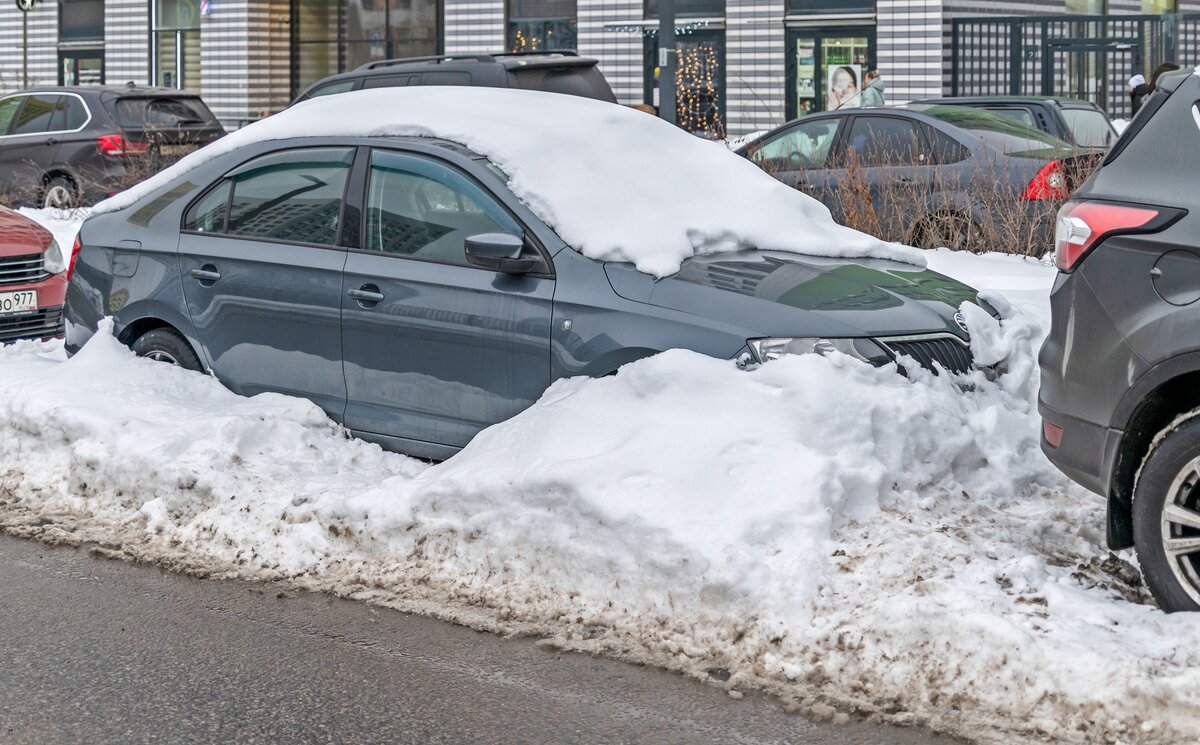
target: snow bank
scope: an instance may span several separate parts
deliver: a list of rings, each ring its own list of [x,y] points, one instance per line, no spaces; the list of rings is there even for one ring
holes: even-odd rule
[[[0,349],[0,526],[14,534],[78,543],[203,574],[287,579],[299,585],[448,617],[498,631],[543,634],[565,646],[615,654],[723,681],[726,687],[767,689],[801,709],[823,701],[1000,744],[1048,738],[1063,742],[1176,743],[1200,738],[1200,630],[1191,617],[1163,615],[1150,605],[1134,568],[1103,549],[1103,500],[1068,484],[1039,453],[1032,343],[1041,334],[1035,319],[1019,312],[999,325],[986,314],[963,309],[982,352],[1005,357],[1000,378],[904,377],[841,357],[792,357],[741,372],[731,363],[677,350],[629,365],[611,378],[560,381],[528,412],[484,432],[460,456],[431,467],[349,438],[308,402],[270,394],[240,399],[210,378],[138,359],[103,333],[67,363],[57,346],[28,343]],[[939,256],[1031,294],[1054,270],[1008,257]]]
[[[72,247],[80,226],[89,215],[91,211],[86,208],[67,210],[52,208],[34,208],[22,207],[16,210],[24,216],[34,220],[49,230],[62,250],[65,257],[69,258]]]
[[[745,159],[637,110],[578,97],[532,91],[460,87],[414,87],[368,90],[313,99],[241,129],[188,156],[156,176],[95,206],[96,213],[123,209],[208,160],[252,142],[310,136],[434,136],[459,143],[491,159],[508,174],[510,189],[569,244],[591,258],[633,262],[639,270],[661,277],[677,272],[681,261],[693,255],[753,247],[835,257],[878,257],[923,265],[919,250],[889,243],[836,224],[823,204],[773,179]]]

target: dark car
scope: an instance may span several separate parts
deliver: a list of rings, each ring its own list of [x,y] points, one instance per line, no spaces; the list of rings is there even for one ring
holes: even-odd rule
[[[1200,609],[1200,301],[1200,192],[1194,187],[1200,163],[1200,78],[1191,72],[1164,77],[1098,171],[1062,206],[1056,236],[1058,275],[1051,295],[1052,327],[1040,354],[1041,375],[1040,410],[1043,420],[1042,450],[1060,470],[1087,488],[1107,497],[1107,541],[1113,550],[1134,546],[1147,583],[1161,607],[1170,611]]]
[[[156,170],[158,163],[172,160],[225,134],[221,125],[199,97],[176,89],[81,86],[30,89],[0,97],[0,194],[18,202],[57,207],[68,207],[102,198],[126,186],[131,179]]]
[[[963,107],[932,106],[908,109],[856,109],[812,114],[788,123],[738,150],[777,179],[822,201],[838,221],[879,236],[922,247],[985,248],[1049,246],[1056,204],[1070,192],[1078,157],[1066,143],[1004,117]]]
[[[546,91],[580,96],[615,103],[615,95],[597,66],[598,60],[581,57],[570,51],[548,51],[499,54],[450,55],[396,59],[371,62],[349,72],[329,77],[315,83],[298,96],[294,103],[316,97],[363,89],[412,86],[474,86]]]
[[[909,106],[964,106],[986,111],[1013,119],[1024,125],[1041,131],[1080,148],[1109,148],[1116,142],[1119,136],[1107,114],[1095,104],[1085,100],[1045,96],[986,96],[982,97],[952,97],[914,101]]]
[[[43,339],[63,336],[63,308],[67,285],[68,260],[50,232],[30,219],[0,206],[0,344],[26,339]]]
[[[359,436],[414,455],[447,458],[481,430],[532,405],[553,381],[570,376],[606,376],[629,362],[677,347],[752,366],[789,354],[841,352],[881,366],[905,355],[917,364],[963,373],[971,367],[970,343],[957,309],[977,293],[959,282],[914,265],[879,259],[837,259],[774,251],[734,250],[685,258],[678,272],[657,280],[628,262],[593,259],[572,248],[512,190],[500,168],[462,145],[432,137],[320,137],[251,141],[147,187],[134,202],[90,217],[81,228],[82,249],[68,291],[67,350],[76,351],[110,315],[118,338],[140,355],[169,360],[193,370],[209,370],[233,391],[248,395],[271,390],[310,399]],[[623,111],[625,130],[641,125],[717,154],[719,146],[694,140],[651,117]],[[275,130],[337,110],[314,100],[265,122]],[[758,179],[732,158],[733,176]],[[616,169],[640,180],[637,161]],[[633,204],[634,223],[646,215]],[[543,96],[515,103],[546,103]]]

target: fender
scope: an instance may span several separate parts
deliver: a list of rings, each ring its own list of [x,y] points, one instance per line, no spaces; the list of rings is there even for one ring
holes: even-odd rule
[[[200,358],[206,370],[211,370],[211,361],[207,350],[200,344],[190,319],[169,305],[153,299],[148,299],[133,303],[113,312],[114,330],[119,340],[125,344],[131,343],[128,331],[140,323],[147,321],[160,321],[174,328],[182,334]],[[112,302],[116,296],[115,292],[110,299],[110,311]]]
[[[588,363],[581,372],[585,375],[592,377],[601,377],[615,373],[622,366],[654,355],[664,351],[647,348],[622,348],[604,354]]]
[[[1127,390],[1115,408],[1109,426],[1118,430],[1125,430],[1138,408],[1152,392],[1171,380],[1191,373],[1200,372],[1200,350],[1175,356],[1155,365],[1142,374]]]

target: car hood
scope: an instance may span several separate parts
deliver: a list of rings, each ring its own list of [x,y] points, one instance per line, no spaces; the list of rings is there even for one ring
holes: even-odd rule
[[[977,301],[977,291],[937,272],[887,260],[852,260],[821,258],[779,252],[747,251],[696,257],[685,261],[678,273],[657,281],[624,263],[609,263],[604,267],[615,292],[626,299],[743,326],[749,332],[763,336],[890,336],[947,332],[966,339],[966,332],[954,318],[963,301]]]
[[[0,206],[0,257],[18,256],[40,254],[48,248],[53,237],[51,233],[33,220],[6,208]]]

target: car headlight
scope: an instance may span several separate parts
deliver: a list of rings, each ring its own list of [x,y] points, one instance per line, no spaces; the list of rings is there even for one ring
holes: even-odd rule
[[[840,352],[875,366],[880,366],[893,361],[892,357],[886,350],[873,340],[868,338],[834,338],[794,337],[792,338],[767,338],[748,340],[748,345],[757,362],[761,363],[779,358],[785,355],[804,354],[818,354],[823,356],[836,352]]]
[[[52,275],[58,274],[64,272],[67,268],[61,249],[56,240],[52,239],[49,246],[43,255],[43,266],[46,272]]]

